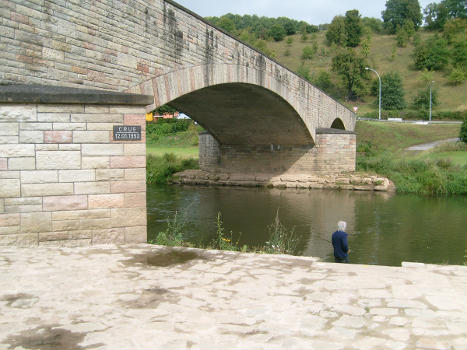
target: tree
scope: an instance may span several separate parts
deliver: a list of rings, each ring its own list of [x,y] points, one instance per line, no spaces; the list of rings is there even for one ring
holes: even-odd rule
[[[353,49],[346,49],[335,56],[332,60],[332,70],[337,73],[340,77],[344,86],[347,90],[347,97],[352,100],[365,94],[365,86],[364,82],[367,73],[365,69],[367,65],[365,59],[357,54]]]
[[[425,17],[424,17],[427,29],[433,31],[441,31],[448,18],[449,14],[448,9],[443,2],[439,3],[432,3],[428,4],[424,10]]]
[[[221,17],[217,23],[218,26],[223,29],[230,33],[233,33],[235,29],[235,25],[232,19],[231,19],[225,15]]]
[[[317,77],[313,79],[313,84],[317,87],[324,91],[328,91],[332,86],[332,84],[329,73],[325,71],[320,71],[317,76]]]
[[[278,24],[274,24],[270,29],[269,32],[269,36],[270,36],[276,41],[282,41],[286,34],[286,30],[282,26]]]
[[[381,33],[383,30],[383,22],[379,19],[369,17],[365,17],[363,18],[362,19],[362,23],[364,27],[370,28],[373,33]]]
[[[361,17],[358,10],[350,10],[346,12],[344,21],[344,25],[346,33],[346,45],[349,47],[355,47],[359,45],[362,37],[363,32],[363,28],[362,24]]]
[[[422,23],[422,15],[420,5],[418,0],[387,0],[386,5],[386,10],[382,12],[382,16],[385,28],[389,33],[393,34],[396,32],[397,26],[402,26],[407,18],[414,23],[414,28],[418,29]]]
[[[404,98],[404,93],[401,76],[396,72],[388,72],[390,73],[383,74],[381,78],[382,93],[381,96],[381,103],[382,109],[389,110],[400,110],[405,108],[406,104]],[[372,91],[375,96],[378,91],[378,80],[375,80],[372,87]]]
[[[449,18],[467,18],[467,2],[464,0],[443,0],[442,3],[447,7],[449,15]]]
[[[448,46],[446,41],[436,35],[422,42],[420,45],[416,46],[413,55],[415,66],[417,69],[421,70],[425,69],[430,70],[440,70],[444,68],[448,62],[449,55]]]
[[[460,38],[458,40],[453,43],[452,48],[450,51],[450,55],[452,62],[453,66],[457,68],[462,70],[467,71],[467,41],[464,40]]]
[[[345,18],[342,16],[335,16],[333,19],[326,32],[326,38],[329,44],[334,43],[339,46],[346,46],[347,36],[345,28]]]
[[[423,111],[427,111],[429,110],[430,102],[430,88],[428,85],[428,87],[420,91],[419,92],[415,97],[413,103],[415,107],[419,110]],[[431,97],[432,105],[433,107],[438,105],[439,104],[438,97],[438,91],[436,88],[432,88],[431,93]]]
[[[313,48],[309,46],[305,46],[302,50],[302,54],[301,58],[304,60],[311,60],[313,58],[314,52]]]

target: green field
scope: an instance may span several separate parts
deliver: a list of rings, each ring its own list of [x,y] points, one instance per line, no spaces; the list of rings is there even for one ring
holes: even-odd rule
[[[148,155],[158,156],[162,156],[167,153],[169,154],[173,154],[180,158],[185,159],[191,158],[196,159],[198,158],[198,146],[188,146],[182,147],[168,146],[151,144],[147,144],[146,151]]]
[[[409,106],[418,91],[425,88],[427,83],[423,79],[423,73],[414,69],[412,55],[415,47],[410,43],[404,48],[397,47],[395,35],[387,35],[373,34],[370,45],[370,53],[368,59],[369,66],[377,71],[381,75],[388,72],[398,72],[402,78],[405,94],[405,100]],[[294,40],[291,44],[287,45],[287,38],[279,42],[268,42],[268,48],[274,52],[275,59],[295,72],[302,63],[309,68],[311,77],[321,71],[329,72],[334,85],[339,85],[339,79],[331,70],[331,64],[336,48],[327,45],[324,31],[320,31],[314,35],[318,44],[318,51],[311,60],[301,61],[302,49],[306,46],[312,46],[313,35],[308,35],[308,40],[303,42],[300,35],[289,36]],[[438,98],[440,102],[438,106],[434,107],[432,111],[462,111],[467,109],[467,84],[465,80],[462,85],[454,86],[449,84],[447,78],[448,71],[434,72],[432,78],[439,93]],[[350,108],[356,104],[359,108],[358,114],[362,115],[368,112],[377,112],[377,98],[373,96],[368,96],[356,103],[352,102],[340,101]],[[420,31],[421,37],[423,39],[434,34]],[[377,75],[373,74],[370,78],[375,79]],[[393,50],[395,50],[394,60],[392,56]],[[288,57],[286,51],[290,52]]]

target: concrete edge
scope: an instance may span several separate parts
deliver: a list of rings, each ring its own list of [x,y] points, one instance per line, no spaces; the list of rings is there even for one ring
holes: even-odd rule
[[[328,128],[317,128],[316,130],[316,134],[356,134],[356,132],[354,131],[350,131],[342,129]]]
[[[148,105],[154,102],[153,96],[147,95],[134,94],[111,91],[92,89],[85,89],[66,87],[44,85],[24,84],[0,84],[0,103],[28,103],[51,104],[99,104],[128,105]]]

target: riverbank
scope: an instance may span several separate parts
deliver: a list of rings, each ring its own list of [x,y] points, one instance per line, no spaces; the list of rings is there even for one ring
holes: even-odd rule
[[[402,267],[324,263],[311,258],[191,249],[171,248],[143,244],[132,246],[97,246],[82,248],[37,247],[33,249],[3,248],[0,257],[0,306],[0,348],[56,349],[150,349],[312,349],[465,349],[467,345],[467,268],[463,266],[445,266],[404,263]]]
[[[200,170],[184,170],[173,175],[170,181],[176,184],[223,186],[262,187],[277,188],[291,188],[314,189],[349,190],[395,192],[395,186],[391,181],[383,177],[362,173],[347,173],[322,175],[294,174],[275,175],[261,174],[243,174],[211,173]]]

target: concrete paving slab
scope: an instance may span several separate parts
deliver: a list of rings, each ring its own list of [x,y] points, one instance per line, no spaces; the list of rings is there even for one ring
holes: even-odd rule
[[[0,248],[0,349],[9,349],[316,349],[467,349],[467,267],[412,264],[396,267],[324,263],[313,258],[278,255],[264,255],[183,248],[172,248],[143,244],[132,246],[95,246],[84,248]]]

